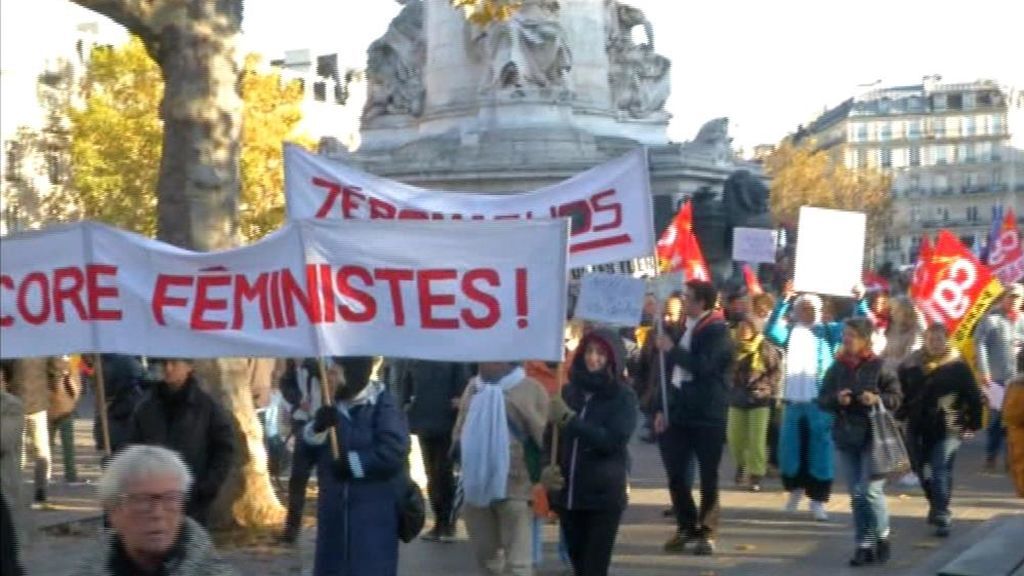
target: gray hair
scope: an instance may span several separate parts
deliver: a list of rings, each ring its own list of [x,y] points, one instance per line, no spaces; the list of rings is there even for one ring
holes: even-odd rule
[[[146,477],[170,475],[178,477],[182,493],[187,493],[192,486],[193,478],[188,468],[177,453],[159,446],[137,444],[128,446],[121,450],[111,459],[99,481],[97,489],[100,501],[104,508],[109,510],[117,505],[129,483]]]

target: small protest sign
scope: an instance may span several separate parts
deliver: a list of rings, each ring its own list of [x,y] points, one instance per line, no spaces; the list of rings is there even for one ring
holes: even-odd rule
[[[774,230],[766,229],[736,227],[733,233],[733,244],[732,257],[734,261],[754,264],[763,263],[774,263],[776,255],[777,234]]]
[[[839,296],[850,296],[852,288],[862,281],[866,219],[865,213],[818,208],[805,206],[800,209],[794,280],[794,289],[799,292],[808,292]]]
[[[639,326],[643,310],[643,302],[646,291],[646,284],[644,280],[622,275],[608,274],[588,274],[582,278],[579,298],[577,302],[574,317],[581,319],[608,324],[624,326]]]

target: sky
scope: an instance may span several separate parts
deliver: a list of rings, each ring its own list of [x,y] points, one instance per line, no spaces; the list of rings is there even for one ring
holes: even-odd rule
[[[665,108],[674,116],[668,132],[674,141],[690,140],[705,120],[728,115],[734,143],[749,152],[755,144],[774,143],[830,106],[835,106],[876,80],[893,85],[918,83],[924,75],[941,74],[946,81],[969,81],[985,77],[1024,86],[1024,0],[702,0],[634,0],[626,2],[644,10],[654,27],[656,50],[672,60],[672,94]],[[262,0],[245,2],[244,47],[270,55],[297,48],[310,48],[315,54],[337,52],[350,67],[365,65],[365,47],[386,30],[388,22],[402,7],[394,0]]]
[[[672,94],[665,108],[674,116],[668,132],[674,141],[690,140],[705,120],[728,115],[734,143],[749,153],[755,144],[774,143],[824,110],[855,94],[861,85],[880,80],[889,85],[918,83],[923,75],[940,73],[946,81],[969,81],[984,77],[1024,86],[1024,0],[702,0],[631,0],[653,22],[656,50],[672,60]],[[365,48],[385,31],[389,21],[402,7],[394,0],[249,0],[245,2],[242,50],[260,52],[268,59],[281,57],[285,50],[309,48],[316,54],[338,52],[345,67],[365,67]],[[47,51],[46,47],[60,42],[85,11],[64,0],[6,0],[2,3],[0,59],[6,72],[11,70],[11,60],[23,62]],[[4,74],[4,92],[7,97],[16,75]],[[35,97],[33,92],[25,89],[25,98]]]

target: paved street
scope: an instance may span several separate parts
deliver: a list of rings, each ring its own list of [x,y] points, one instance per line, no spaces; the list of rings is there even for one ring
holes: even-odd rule
[[[617,576],[759,576],[772,575],[801,576],[904,573],[926,561],[941,546],[951,546],[968,537],[970,530],[996,514],[1024,512],[1024,501],[1014,499],[1007,477],[980,473],[982,441],[977,439],[966,444],[959,461],[954,506],[958,520],[953,537],[944,542],[931,537],[923,521],[926,508],[923,498],[914,490],[889,489],[894,535],[894,560],[887,568],[850,570],[845,563],[851,548],[851,531],[848,499],[840,485],[829,507],[831,522],[815,523],[806,511],[791,516],[781,511],[785,498],[776,481],[768,481],[765,493],[754,494],[729,488],[723,493],[723,526],[717,556],[710,558],[663,554],[661,544],[671,533],[671,525],[660,516],[668,501],[656,448],[639,442],[633,444],[634,470],[630,507],[625,517],[614,560],[613,574]],[[50,510],[35,510],[30,513],[40,527],[28,551],[30,575],[66,574],[95,538],[95,522],[67,527],[66,521],[95,517],[98,513],[91,485],[69,486],[64,483],[57,447]],[[417,542],[401,547],[401,575],[448,576],[475,574],[472,553],[463,531],[455,544]],[[311,566],[314,530],[307,530],[298,549],[286,549],[270,544],[223,550],[243,574],[307,574]],[[79,458],[85,478],[94,479],[98,472],[97,459],[91,445],[89,420],[80,419],[77,424]],[[565,574],[555,557],[556,528],[549,526],[546,535],[546,559],[542,576]],[[726,461],[721,471],[731,482],[732,464]]]

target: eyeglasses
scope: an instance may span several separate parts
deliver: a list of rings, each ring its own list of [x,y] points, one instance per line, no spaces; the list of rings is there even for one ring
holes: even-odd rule
[[[137,513],[146,513],[152,511],[156,505],[165,511],[173,511],[181,508],[184,501],[184,493],[180,491],[171,491],[157,494],[138,493],[136,494],[125,494],[121,496],[121,502],[130,512]]]

